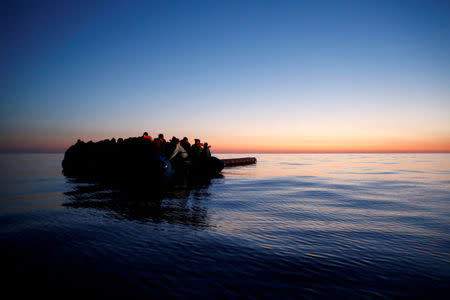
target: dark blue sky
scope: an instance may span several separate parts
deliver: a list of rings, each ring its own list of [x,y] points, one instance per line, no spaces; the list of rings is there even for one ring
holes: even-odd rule
[[[448,1],[5,1],[1,8],[0,66],[1,70],[1,149],[6,150],[62,150],[77,138],[96,139],[140,134],[144,130],[157,134],[160,130],[168,135],[197,135],[221,145],[225,137],[233,136],[244,143],[258,145],[264,150],[268,146],[257,142],[262,138],[272,138],[298,148],[334,138],[335,145],[351,140],[356,142],[371,135],[374,140],[404,139],[404,143],[423,143],[425,137],[432,137],[434,142],[450,143],[450,6]],[[34,139],[25,145],[16,137],[32,131]]]

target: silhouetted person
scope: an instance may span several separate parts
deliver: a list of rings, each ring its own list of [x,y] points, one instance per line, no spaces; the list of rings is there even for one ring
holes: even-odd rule
[[[192,147],[192,159],[195,160],[199,160],[201,159],[201,155],[203,148],[202,150],[203,144],[199,142],[201,141],[199,139],[195,139],[195,142],[193,146]]]
[[[153,141],[152,137],[147,134],[149,133],[145,132],[144,131],[143,138],[148,139],[151,141]]]
[[[155,139],[154,142],[157,147],[157,150],[158,154],[163,155],[163,157],[166,153],[166,139],[165,141],[164,136],[161,132],[158,136],[159,137]]]
[[[205,159],[209,159],[211,157],[211,153],[209,149],[211,147],[207,144],[209,143],[204,143],[204,145],[202,153],[202,158]]]
[[[166,158],[170,158],[172,154],[175,149],[177,144],[179,141],[179,139],[174,136],[173,136],[171,140],[166,144],[165,155]]]
[[[185,137],[181,140],[180,144],[186,151],[186,152],[190,154],[191,152],[191,146],[189,142],[187,137]]]
[[[177,138],[174,142],[176,142],[176,145],[174,150],[169,160],[177,159],[181,159],[183,160],[187,158],[188,156],[188,155],[185,149],[183,148]]]

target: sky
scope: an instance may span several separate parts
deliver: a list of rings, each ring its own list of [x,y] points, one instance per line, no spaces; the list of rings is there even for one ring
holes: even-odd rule
[[[450,2],[446,1],[191,1],[35,1],[1,1],[0,13],[0,152],[62,152],[79,139],[86,141],[142,135],[145,130],[153,137],[162,132],[168,140],[173,136],[200,139],[209,143],[213,152],[450,152]]]

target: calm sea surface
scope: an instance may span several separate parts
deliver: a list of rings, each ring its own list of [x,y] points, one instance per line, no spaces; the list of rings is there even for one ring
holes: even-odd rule
[[[142,192],[130,196],[101,183],[65,178],[61,172],[62,154],[1,154],[0,159],[0,238],[4,288],[18,294],[28,292],[38,295],[157,296],[200,298],[229,297],[278,298],[447,298],[450,291],[450,154],[302,154],[256,155],[259,163],[250,166],[226,168],[220,177],[207,182],[178,184],[161,199],[153,199],[151,189],[141,186]],[[216,155],[222,158],[244,155]]]

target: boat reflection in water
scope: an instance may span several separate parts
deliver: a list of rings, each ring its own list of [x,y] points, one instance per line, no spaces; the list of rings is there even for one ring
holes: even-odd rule
[[[137,184],[114,182],[102,180],[97,178],[75,177],[66,176],[68,183],[73,187],[64,193],[67,201],[62,205],[66,207],[94,209],[106,212],[110,217],[122,220],[125,219],[134,221],[160,223],[165,222],[172,224],[179,224],[200,227],[209,226],[206,207],[202,203],[209,198],[208,189],[213,179],[221,179],[222,175],[218,174],[213,177],[204,177],[180,176],[167,186],[152,184],[143,185],[141,181]]]

